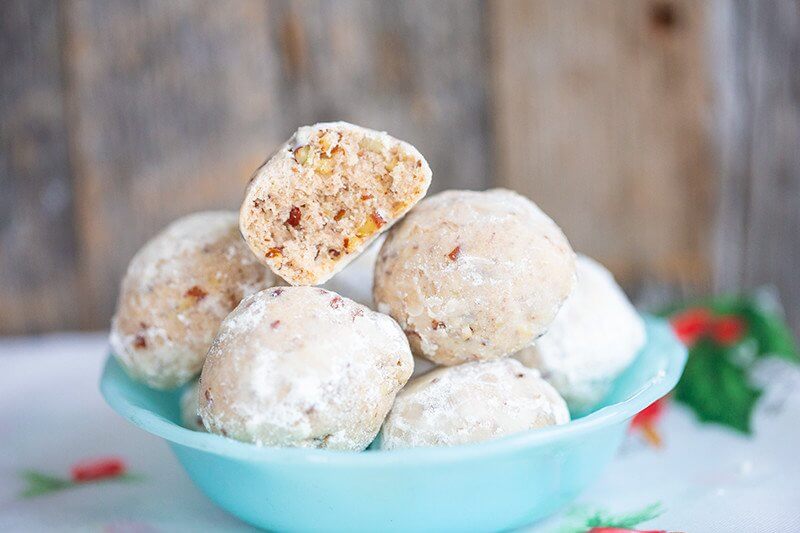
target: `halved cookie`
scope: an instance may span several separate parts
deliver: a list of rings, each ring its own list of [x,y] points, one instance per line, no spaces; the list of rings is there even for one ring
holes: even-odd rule
[[[315,285],[324,283],[366,248],[368,244],[400,218],[425,194],[430,184],[431,170],[425,159],[413,146],[383,133],[342,122],[334,122],[302,127],[256,172],[248,187],[240,212],[240,229],[246,241],[257,257],[291,285]]]

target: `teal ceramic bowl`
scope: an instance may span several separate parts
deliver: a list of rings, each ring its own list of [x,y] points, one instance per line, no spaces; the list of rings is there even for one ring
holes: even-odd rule
[[[158,392],[130,380],[113,358],[108,359],[101,381],[101,391],[112,408],[135,425],[166,440],[193,481],[214,503],[250,524],[275,531],[492,531],[510,529],[533,523],[557,511],[586,489],[614,457],[633,416],[674,388],[684,367],[686,352],[664,321],[647,317],[648,342],[633,364],[617,380],[602,407],[565,425],[527,432],[484,443],[446,448],[422,448],[392,451],[338,452],[325,450],[261,448],[215,435],[184,429],[179,422],[179,392]]]

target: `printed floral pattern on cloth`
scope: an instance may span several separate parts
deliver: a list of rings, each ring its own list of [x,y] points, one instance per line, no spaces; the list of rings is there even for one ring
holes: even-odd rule
[[[32,470],[26,470],[21,474],[27,486],[20,496],[24,498],[30,498],[87,484],[112,480],[123,481],[136,481],[140,477],[127,473],[125,462],[119,457],[104,457],[80,461],[70,468],[70,478],[64,478]]]

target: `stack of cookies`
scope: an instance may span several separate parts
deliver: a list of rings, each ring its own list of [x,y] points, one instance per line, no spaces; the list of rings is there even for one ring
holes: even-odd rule
[[[609,273],[594,260],[576,256],[559,227],[530,200],[509,190],[449,191],[424,199],[433,172],[417,148],[383,133],[340,122],[302,127],[255,173],[246,190],[239,214],[224,212],[197,213],[175,221],[134,256],[123,281],[110,339],[114,354],[131,377],[159,390],[184,386],[184,425],[262,446],[309,447],[359,451],[371,446],[383,449],[464,444],[568,422],[570,409],[583,412],[601,402],[612,381],[633,359],[644,342],[644,325]],[[415,364],[430,369],[410,380]],[[364,251],[385,232],[379,250]],[[341,284],[351,270],[359,277]],[[372,302],[363,296],[372,284]],[[343,287],[341,295],[329,287]]]

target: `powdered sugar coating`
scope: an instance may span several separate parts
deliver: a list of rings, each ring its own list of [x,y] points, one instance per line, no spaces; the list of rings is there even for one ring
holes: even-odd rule
[[[599,402],[608,391],[612,382],[633,360],[645,342],[645,329],[643,321],[607,269],[589,257],[579,256],[577,260],[577,287],[565,303],[545,335],[536,340],[534,344],[514,356],[528,366],[539,369],[544,377],[561,393],[573,411],[585,411]]]
[[[504,359],[495,361],[466,363],[460,366],[439,368],[413,380],[399,393],[382,429],[379,442],[381,449],[391,449],[426,446],[450,446],[488,440],[522,431],[569,422],[569,414],[565,402],[553,388],[539,376],[538,371],[527,368],[514,359]]]
[[[406,338],[392,319],[327,290],[310,287],[280,287],[263,291],[248,298],[225,319],[209,352],[201,377],[200,414],[208,431],[264,446],[329,448],[339,450],[364,450],[374,439],[397,393],[411,376],[413,361]]]
[[[453,365],[468,361],[497,359],[515,353],[545,331],[575,283],[574,253],[559,227],[528,199],[504,188],[485,191],[447,191],[424,200],[390,231],[380,253],[375,272],[374,298],[379,310],[395,318],[407,334],[413,351],[438,364]]]
[[[246,296],[274,284],[274,276],[256,260],[239,234],[236,212],[198,212],[175,221],[145,245],[133,258],[122,282],[115,315],[112,320],[110,342],[114,354],[130,376],[154,388],[167,389],[181,386],[200,372],[207,351],[221,321]]]

